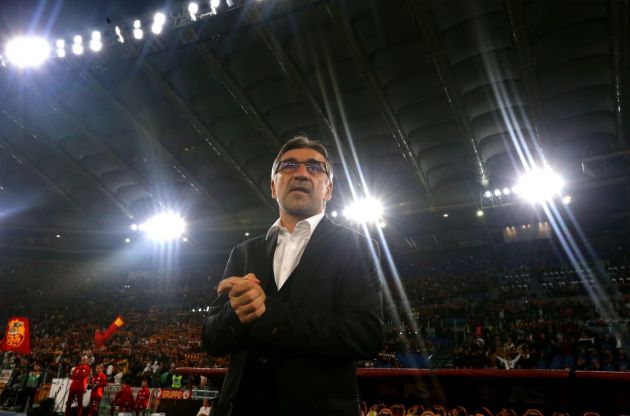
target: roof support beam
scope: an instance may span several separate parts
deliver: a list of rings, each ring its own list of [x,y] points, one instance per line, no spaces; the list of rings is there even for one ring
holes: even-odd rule
[[[6,137],[0,136],[3,140],[0,144],[0,148],[8,155],[18,163],[34,174],[57,194],[60,198],[91,223],[93,221],[87,211],[76,202],[48,176],[49,175],[45,172],[34,163],[22,152],[9,142],[9,141]]]
[[[113,159],[130,174],[133,179],[147,190],[150,197],[162,208],[166,208],[167,204],[156,196],[158,193],[140,173],[120,157],[104,138],[94,131],[87,125],[67,106],[59,99],[52,96],[47,92],[45,92],[45,88],[37,88],[35,85],[27,83],[27,87],[47,104],[53,111],[58,112],[61,110],[85,136],[89,137],[100,144],[104,148],[107,155]],[[221,205],[210,195],[206,192],[202,192],[202,196],[206,198],[207,203],[212,207],[217,207],[222,210]],[[223,213],[227,214],[224,210]]]
[[[210,49],[206,43],[197,43],[194,47],[198,54],[206,64],[211,72],[219,78],[225,88],[250,120],[256,130],[260,132],[274,150],[278,150],[282,144],[280,140],[258,111],[242,89],[234,79],[225,66],[215,54]],[[198,41],[199,36],[192,26],[188,26],[183,35],[184,42],[189,42]]]
[[[88,181],[99,189],[102,194],[128,218],[133,218],[133,215],[125,205],[113,192],[100,182],[99,178],[84,168],[75,158],[52,139],[46,135],[43,131],[35,126],[35,123],[28,123],[31,127],[29,132],[25,126],[28,124],[21,121],[19,116],[9,113],[5,108],[1,108],[2,112],[22,129],[24,133],[29,135],[38,143],[51,150],[51,153],[57,153],[62,155],[70,164],[73,168],[81,172]]]
[[[198,192],[202,193],[204,188],[200,185],[194,177],[159,141],[151,130],[140,121],[136,117],[126,104],[107,88],[88,70],[82,69],[79,73],[80,77],[83,79],[102,96],[105,98],[123,113],[142,135],[142,139],[146,141],[153,150],[166,159],[179,176]],[[199,123],[191,123],[203,137],[204,142],[208,144],[212,151],[220,155],[226,154],[214,139],[205,135],[206,129]],[[167,95],[169,99],[174,100],[174,104],[178,104],[179,109],[185,112],[188,119],[192,113],[178,95]],[[241,170],[233,159],[228,157],[226,161]],[[253,182],[248,182],[258,190],[258,196],[264,195]],[[265,197],[266,204],[271,207],[271,202]],[[146,69],[147,65],[143,62],[143,68]]]
[[[186,118],[201,134],[205,143],[207,144],[219,154],[239,173],[259,198],[271,211],[275,212],[276,208],[273,203],[269,194],[265,193],[259,188],[254,179],[249,174],[220,142],[209,129],[194,112],[163,76],[148,62],[141,56],[137,56],[141,63],[141,68],[150,76],[154,83],[167,98],[183,113]]]
[[[341,162],[348,167],[347,172],[349,176],[348,180],[350,187],[354,184],[363,189],[363,183],[359,180],[357,175],[358,167],[353,163],[346,164],[349,160],[345,155],[350,154],[342,140],[342,135],[338,131],[319,104],[316,98],[311,92],[302,76],[280,42],[269,28],[265,20],[262,16],[257,2],[253,2],[244,7],[243,12],[249,23],[250,23],[274,58],[280,70],[299,91],[304,96],[314,112],[319,124],[323,130],[329,132],[335,143]],[[350,160],[354,161],[351,156]]]
[[[204,143],[208,145],[211,151],[217,154],[238,172],[262,203],[275,213],[277,209],[275,203],[268,194],[262,191],[250,175],[221,143],[210,130],[192,110],[184,100],[157,69],[144,57],[142,51],[130,43],[125,47],[119,45],[123,53],[138,60],[141,68],[151,79],[155,87],[166,96],[169,101],[180,111],[199,134]],[[145,136],[152,139],[171,159],[172,163],[176,163],[179,172],[185,172],[185,169],[167,149],[163,148],[159,140],[153,138],[146,128],[135,118],[122,101],[110,93],[110,97],[116,101],[132,119],[136,123],[146,131]],[[155,51],[165,49],[159,40],[154,38],[151,44]],[[204,189],[195,180],[191,174],[187,174],[197,190]],[[93,81],[100,83],[97,79]]]
[[[630,119],[630,42],[628,38],[630,31],[629,15],[630,11],[628,0],[610,0],[609,9],[612,33],[611,35],[612,49],[612,66],[614,73],[614,96],[616,107],[618,146],[620,150],[626,149],[629,145],[624,126]]]
[[[455,78],[442,44],[438,30],[432,18],[432,11],[428,0],[407,0],[410,9],[420,29],[424,43],[436,71],[464,143],[468,150],[468,156],[475,169],[478,183],[485,188],[490,184],[485,165],[478,151],[473,132],[466,114],[463,99],[458,89]]]
[[[336,3],[326,3],[325,7],[338,33],[346,44],[349,51],[355,64],[363,76],[375,103],[379,109],[381,115],[389,127],[398,149],[401,155],[413,172],[415,177],[425,192],[433,204],[433,194],[425,174],[420,167],[416,157],[409,143],[405,134],[402,130],[379,81],[371,66],[369,61],[356,38],[350,23],[339,7]]]
[[[535,145],[540,155],[544,158],[544,150],[549,150],[545,128],[543,121],[544,116],[542,100],[535,70],[533,55],[523,7],[523,0],[505,0],[505,6],[508,14],[510,27],[512,34],[513,41],[517,54],[521,76],[525,89],[528,105],[532,119],[532,129],[534,133]]]

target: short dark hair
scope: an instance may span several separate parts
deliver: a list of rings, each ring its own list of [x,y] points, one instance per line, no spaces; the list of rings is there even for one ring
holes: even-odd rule
[[[326,149],[322,143],[311,139],[305,135],[301,134],[292,138],[281,147],[272,165],[271,176],[273,178],[276,172],[278,165],[283,154],[291,150],[305,148],[314,150],[322,155],[325,160],[329,178],[332,183],[333,176],[333,168]]]

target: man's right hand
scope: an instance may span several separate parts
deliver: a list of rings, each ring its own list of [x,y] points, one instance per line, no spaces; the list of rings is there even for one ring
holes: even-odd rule
[[[248,324],[256,320],[262,316],[266,309],[265,304],[266,296],[259,284],[260,282],[252,272],[243,277],[233,276],[221,281],[217,289],[219,294],[228,293],[232,309],[234,310],[241,323]]]

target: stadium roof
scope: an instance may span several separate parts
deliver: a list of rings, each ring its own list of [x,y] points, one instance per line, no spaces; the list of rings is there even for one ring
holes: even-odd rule
[[[198,248],[224,248],[243,238],[244,232],[261,233],[276,218],[277,208],[269,192],[270,165],[280,145],[301,131],[332,148],[336,187],[329,209],[341,212],[355,194],[369,193],[384,201],[388,227],[404,245],[435,241],[435,228],[446,212],[457,233],[468,227],[481,241],[488,236],[473,226],[475,209],[509,204],[482,201],[484,192],[512,187],[526,163],[549,163],[563,176],[574,196],[591,192],[598,203],[612,198],[615,208],[627,213],[628,143],[630,103],[628,1],[538,1],[348,0],[344,1],[276,0],[222,2],[215,15],[192,22],[185,19],[188,2],[114,1],[92,8],[89,1],[68,1],[51,4],[31,1],[2,6],[3,44],[20,31],[44,29],[49,40],[64,38],[69,50],[64,59],[52,57],[36,70],[19,70],[6,62],[0,69],[0,205],[3,245],[81,251],[87,238],[97,247],[110,238],[118,244],[131,226],[165,207],[182,213],[188,221]],[[104,50],[75,57],[69,49],[74,33],[82,33],[86,40],[95,28],[104,31]],[[151,34],[146,23],[158,9],[167,13],[166,29],[159,35]],[[131,38],[131,21],[142,17],[146,34],[141,41]],[[124,43],[116,42],[114,27],[119,25],[128,36]]]

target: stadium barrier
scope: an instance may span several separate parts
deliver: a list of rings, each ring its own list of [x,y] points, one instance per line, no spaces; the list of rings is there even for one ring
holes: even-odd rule
[[[362,400],[369,404],[383,402],[388,405],[399,402],[407,407],[416,404],[422,406],[427,415],[514,415],[518,416],[541,415],[592,415],[626,415],[630,415],[630,372],[606,372],[559,370],[498,370],[484,369],[438,370],[402,369],[361,369],[356,370]],[[226,372],[226,368],[203,368],[181,367],[175,370],[181,374],[206,376],[215,386],[220,386]]]

